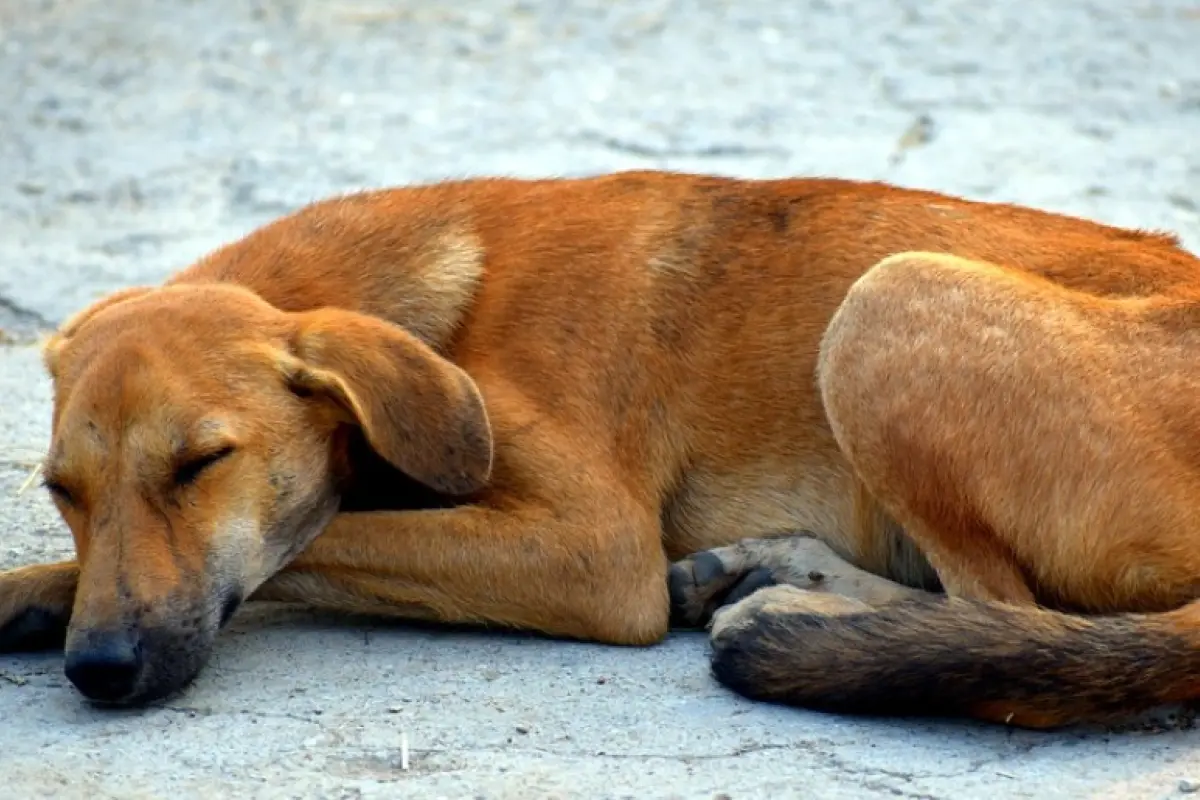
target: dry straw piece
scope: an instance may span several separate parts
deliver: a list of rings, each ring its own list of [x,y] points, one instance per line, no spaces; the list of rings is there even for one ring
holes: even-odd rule
[[[17,446],[5,451],[0,451],[0,465],[4,465],[30,469],[29,473],[15,492],[15,496],[21,496],[33,485],[41,474],[45,453],[36,448]]]

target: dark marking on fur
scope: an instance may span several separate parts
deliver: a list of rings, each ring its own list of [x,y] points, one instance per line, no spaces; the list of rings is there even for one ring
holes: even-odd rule
[[[787,232],[790,226],[790,221],[791,213],[789,208],[784,206],[774,208],[768,212],[768,217],[775,233],[782,234]]]
[[[750,571],[732,588],[724,598],[722,605],[732,605],[749,596],[760,589],[778,584],[769,568],[759,567]]]
[[[684,337],[676,317],[655,316],[650,323],[651,333],[655,341],[662,349],[674,352],[678,350],[684,342]]]
[[[232,618],[243,602],[243,597],[241,591],[236,589],[227,592],[222,600],[220,617],[218,625],[219,628],[224,628]]]
[[[66,631],[69,621],[69,613],[59,612],[40,607],[32,607],[24,610],[0,627],[0,653],[28,652],[57,649],[61,649],[65,643]]]
[[[896,580],[913,587],[936,593],[945,591],[941,581],[929,561],[899,524],[890,520],[884,533],[888,548],[888,574]]]

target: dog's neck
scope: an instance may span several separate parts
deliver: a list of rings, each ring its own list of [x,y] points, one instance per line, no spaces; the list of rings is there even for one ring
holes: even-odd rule
[[[390,209],[387,191],[326,201],[307,207],[220,249],[170,279],[167,283],[228,282],[243,285],[283,311],[305,311],[323,307],[339,307],[382,318],[401,326],[436,350],[444,350],[464,321],[482,281],[485,266],[484,249],[477,235],[464,223],[415,221]]]

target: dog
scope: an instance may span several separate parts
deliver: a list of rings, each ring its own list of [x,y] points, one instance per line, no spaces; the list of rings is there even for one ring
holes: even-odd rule
[[[342,611],[508,628],[616,645],[650,646],[675,629],[709,629],[715,679],[746,697],[831,712],[962,717],[1046,729],[1191,699],[1200,693],[1200,547],[1192,530],[1200,516],[1200,262],[1168,234],[1124,229],[1046,211],[879,183],[828,178],[749,180],[652,170],[576,178],[476,178],[353,193],[314,202],[214,251],[156,287],[132,287],[105,297],[63,324],[43,345],[53,389],[52,437],[43,469],[46,486],[74,539],[76,560],[0,572],[0,648],[63,647],[66,676],[85,698],[107,705],[143,705],[184,689],[202,669],[218,633],[245,600],[288,601]]]

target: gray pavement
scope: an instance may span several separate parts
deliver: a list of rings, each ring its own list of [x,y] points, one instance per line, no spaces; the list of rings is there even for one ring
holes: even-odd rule
[[[70,543],[44,496],[16,491],[47,440],[48,390],[32,341],[38,331],[118,286],[160,280],[203,252],[298,204],[343,189],[475,174],[562,175],[651,166],[754,176],[817,174],[884,179],[987,199],[1012,200],[1134,226],[1173,229],[1200,250],[1200,5],[1191,0],[1062,0],[1039,4],[922,0],[879,2],[724,0],[377,2],[12,0],[0,7],[0,372],[0,567],[65,556]],[[778,797],[865,798],[1170,797],[1198,787],[1200,737],[1187,717],[1161,731],[1030,733],[963,724],[848,719],[751,704],[720,690],[708,676],[703,636],[677,635],[660,647],[632,650],[399,625],[358,624],[292,609],[244,610],[196,687],[167,706],[140,712],[100,712],[83,705],[60,674],[60,657],[0,657],[0,797]]]

